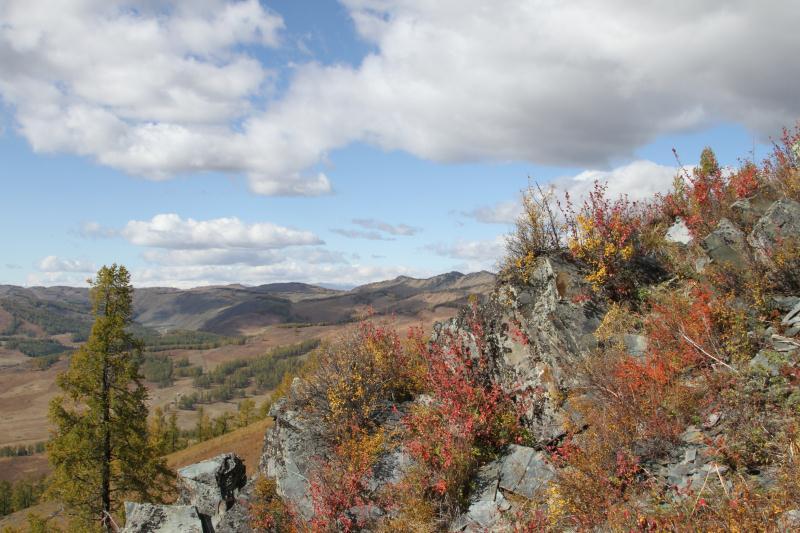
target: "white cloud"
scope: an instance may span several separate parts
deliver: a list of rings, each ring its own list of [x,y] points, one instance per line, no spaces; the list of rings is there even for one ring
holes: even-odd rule
[[[472,271],[483,270],[494,270],[505,254],[506,240],[501,234],[493,239],[483,240],[460,240],[453,244],[445,244],[439,243],[426,246],[426,249],[438,255],[463,261],[458,268],[462,270]]]
[[[595,170],[586,170],[577,175],[558,178],[550,182],[560,193],[567,192],[573,200],[579,202],[583,200],[594,187],[596,181],[607,185],[607,195],[613,199],[626,194],[630,200],[643,200],[653,198],[656,193],[666,193],[670,191],[675,177],[679,171],[678,167],[660,165],[648,160],[639,160],[613,169],[609,171]]]
[[[346,262],[343,253],[331,251],[323,248],[312,248],[300,250],[264,250],[242,249],[192,249],[170,250],[146,250],[142,255],[146,261],[165,266],[209,266],[232,265],[261,266],[279,264],[288,260],[302,260],[309,264],[340,263]]]
[[[521,213],[521,200],[510,200],[496,203],[492,205],[487,205],[479,207],[468,212],[462,212],[462,214],[483,223],[500,224],[513,224]]]
[[[396,239],[389,237],[387,237],[377,231],[366,231],[351,229],[331,228],[330,231],[345,237],[353,239],[382,240],[390,241]]]
[[[297,281],[318,284],[335,284],[342,287],[349,287],[396,277],[400,275],[431,276],[431,273],[400,266],[391,266],[385,267],[355,264],[309,264],[302,260],[291,260],[274,265],[251,266],[247,265],[205,265],[147,268],[136,270],[132,273],[133,284],[138,287],[149,286],[164,286],[187,288],[203,285],[238,283],[256,285],[276,282]]]
[[[118,232],[111,228],[107,228],[95,221],[87,221],[82,223],[78,232],[83,238],[110,238],[116,236]]]
[[[353,224],[357,225],[366,229],[375,230],[399,236],[411,236],[417,234],[420,230],[420,228],[410,226],[406,224],[400,224],[394,225],[375,219],[352,219]]]
[[[150,247],[184,250],[207,250],[212,249],[251,248],[270,249],[301,245],[312,245],[323,244],[322,240],[311,232],[289,228],[265,222],[252,224],[247,224],[235,217],[222,218],[200,221],[191,218],[183,219],[178,214],[158,214],[148,221],[129,221],[119,233],[133,244]]]
[[[241,46],[274,46],[279,43],[283,20],[254,1],[205,0],[201,2],[97,0],[73,2],[6,0],[0,8],[0,95],[13,107],[19,130],[36,150],[69,152],[90,156],[103,164],[156,179],[205,170],[247,174],[251,189],[260,194],[311,195],[331,192],[329,178],[313,170],[332,151],[358,141],[436,161],[527,160],[543,164],[602,167],[613,157],[630,157],[635,148],[662,134],[691,130],[723,122],[741,123],[764,136],[800,116],[800,103],[795,89],[800,83],[800,63],[784,59],[800,56],[800,4],[783,0],[715,0],[665,5],[659,2],[514,0],[343,0],[360,34],[376,49],[356,67],[311,63],[295,66],[285,96],[274,97],[271,73]]]
[[[42,258],[38,265],[39,270],[43,272],[55,273],[59,272],[82,273],[86,273],[93,272],[97,270],[93,264],[87,260],[77,259],[65,259],[52,255]]]

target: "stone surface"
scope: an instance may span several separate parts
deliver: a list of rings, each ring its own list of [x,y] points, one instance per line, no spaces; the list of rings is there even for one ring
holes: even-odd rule
[[[139,503],[125,502],[126,523],[121,533],[204,533],[203,524],[195,506],[186,505],[157,505],[146,503]]]
[[[178,470],[178,487],[179,491],[178,504],[195,506],[201,517],[207,517],[215,528],[235,502],[240,490],[246,485],[245,465],[236,454],[228,453]]]
[[[638,357],[645,355],[648,345],[647,338],[641,335],[625,334],[623,339],[625,347],[629,354]]]
[[[274,419],[274,424],[267,433],[260,468],[261,472],[276,480],[276,491],[303,519],[310,520],[313,515],[313,504],[310,493],[310,485],[307,475],[312,464],[312,458],[323,452],[320,446],[310,435],[309,422],[301,414],[286,407],[287,402],[279,401],[274,404],[270,414]],[[298,386],[299,382],[295,381],[293,388]]]
[[[716,228],[701,241],[701,245],[708,255],[714,262],[740,266],[743,265],[746,258],[746,250],[747,248],[745,234],[728,219],[722,218],[719,222]]]
[[[750,361],[748,365],[751,370],[764,372],[772,376],[777,376],[780,370],[779,365],[773,360],[774,358],[770,356],[770,350],[760,350]]]
[[[786,198],[773,203],[755,225],[748,238],[750,245],[757,250],[761,259],[768,262],[770,253],[779,246],[781,240],[800,235],[800,203]]]
[[[504,513],[512,509],[512,503],[503,495],[504,490],[526,498],[532,498],[553,476],[553,468],[545,461],[543,453],[528,447],[511,445],[506,455],[480,468],[475,481],[475,487],[467,511],[455,519],[450,526],[450,531],[466,532],[507,531],[507,525],[502,520]]]
[[[292,402],[281,400],[274,404],[269,415],[274,417],[274,424],[267,432],[259,469],[263,474],[276,480],[276,493],[307,522],[313,517],[313,505],[308,478],[318,459],[326,457],[329,452],[316,435],[320,422],[308,419],[307,415],[291,409]],[[384,453],[377,459],[372,476],[366,483],[371,491],[378,491],[387,484],[399,482],[413,463],[410,456],[403,448]],[[413,402],[407,402],[403,404],[388,405],[378,423],[389,431],[398,425]],[[385,511],[373,506],[350,510],[353,516],[377,516]],[[302,383],[295,379],[289,395],[295,395]],[[427,400],[421,397],[418,401],[423,402]]]
[[[554,471],[551,465],[546,461],[544,453],[525,446],[511,445],[508,453],[503,460],[500,473],[499,487],[530,499],[553,477]]]
[[[683,219],[678,219],[668,230],[665,236],[668,241],[683,244],[687,244],[692,241],[690,233]]]
[[[774,201],[770,199],[776,195],[775,191],[769,188],[763,188],[755,194],[749,197],[738,200],[731,205],[732,211],[736,214],[736,218],[742,223],[748,226],[755,224],[767,211]]]

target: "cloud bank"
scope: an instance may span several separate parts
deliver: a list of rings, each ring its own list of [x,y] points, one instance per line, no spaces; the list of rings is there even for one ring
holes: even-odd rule
[[[313,61],[292,67],[285,93],[274,90],[277,73],[266,68],[248,50],[274,51],[287,31],[283,19],[255,0],[203,2],[95,0],[65,2],[6,0],[0,8],[0,93],[15,115],[18,130],[37,151],[76,153],[130,173],[158,179],[200,171],[246,174],[251,190],[263,195],[317,195],[332,192],[329,178],[315,168],[333,151],[356,141],[438,162],[525,160],[541,164],[603,168],[611,158],[631,156],[634,149],[663,134],[692,130],[723,122],[739,123],[764,136],[800,116],[800,63],[784,59],[800,56],[800,4],[783,0],[716,0],[674,3],[577,0],[568,2],[495,0],[344,0],[360,37],[375,47],[357,66],[323,65]]]

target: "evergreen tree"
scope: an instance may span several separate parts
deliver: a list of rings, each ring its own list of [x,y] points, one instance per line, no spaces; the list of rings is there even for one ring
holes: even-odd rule
[[[118,510],[123,499],[134,495],[149,501],[160,500],[171,478],[169,470],[148,437],[147,424],[147,391],[140,376],[141,345],[126,329],[132,322],[132,288],[128,271],[122,266],[113,265],[99,269],[90,292],[95,320],[88,341],[72,356],[69,369],[58,377],[57,382],[64,394],[52,400],[50,407],[50,420],[56,428],[48,445],[49,458],[54,468],[50,493],[65,504],[82,530],[102,529],[112,531],[111,514]]]
[[[14,510],[12,503],[12,486],[10,482],[3,479],[0,483],[0,517],[12,513]]]
[[[151,444],[158,450],[161,455],[169,453],[169,449],[167,439],[168,438],[167,431],[168,431],[163,410],[161,407],[155,407],[149,426],[149,433]]]
[[[212,437],[212,430],[211,421],[209,415],[205,411],[201,405],[198,409],[198,417],[195,432],[198,443],[208,439]]]
[[[238,405],[238,427],[244,427],[250,424],[254,420],[255,416],[255,401],[249,398],[241,401]]]
[[[173,410],[169,417],[167,429],[167,444],[171,453],[180,448],[180,436],[181,438],[180,430],[177,423],[177,415]]]

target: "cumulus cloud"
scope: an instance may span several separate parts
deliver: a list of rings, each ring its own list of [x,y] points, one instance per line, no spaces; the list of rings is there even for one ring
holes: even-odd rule
[[[289,228],[266,222],[247,224],[235,217],[230,217],[199,221],[191,218],[183,219],[178,214],[160,214],[147,221],[130,220],[119,233],[133,244],[150,247],[184,250],[199,250],[239,248],[257,248],[264,249],[284,248],[290,246],[323,244],[322,240],[311,232]]]
[[[676,167],[661,165],[645,160],[638,160],[608,171],[596,170],[586,170],[574,176],[568,176],[557,178],[550,183],[560,191],[568,193],[573,200],[579,201],[586,197],[593,188],[596,181],[607,185],[607,194],[613,198],[626,194],[630,200],[641,200],[651,198],[658,193],[666,193],[671,189],[674,179],[679,171]]]
[[[662,134],[691,130],[722,122],[740,123],[761,134],[771,134],[800,114],[795,88],[800,84],[800,63],[783,59],[800,55],[800,4],[783,0],[719,0],[670,4],[609,0],[568,2],[501,0],[343,0],[361,37],[375,47],[356,67],[310,63],[294,66],[285,94],[270,90],[274,74],[243,50],[252,46],[272,47],[279,44],[284,21],[255,0],[186,2],[159,0],[135,3],[123,0],[70,2],[7,0],[0,9],[0,95],[13,106],[19,130],[36,150],[70,152],[92,157],[101,163],[156,179],[205,170],[247,174],[252,190],[260,194],[313,195],[331,192],[329,178],[313,170],[330,152],[357,141],[388,150],[402,150],[433,161],[526,160],[542,164],[600,167]]]
[[[66,259],[51,255],[42,259],[38,265],[39,270],[43,272],[56,273],[60,272],[81,273],[86,273],[93,272],[97,270],[92,263],[86,260],[78,259]]]

